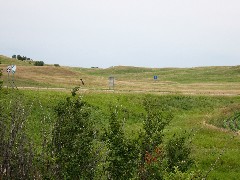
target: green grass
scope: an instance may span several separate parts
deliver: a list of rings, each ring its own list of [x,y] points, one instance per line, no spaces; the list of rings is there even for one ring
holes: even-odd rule
[[[214,83],[221,82],[240,82],[240,66],[233,66],[211,67],[207,67],[185,68],[149,68],[131,67],[127,67],[121,66],[119,67],[113,67],[105,69],[92,69],[76,68],[72,68],[76,71],[80,71],[93,76],[101,76],[108,77],[111,75],[121,79],[129,78],[137,80],[140,78],[144,80],[145,79],[153,79],[153,75],[157,75],[160,81],[171,81],[179,83],[191,83],[216,82]]]
[[[134,135],[130,133],[137,133],[142,127],[142,122],[145,116],[145,111],[143,107],[144,98],[153,99],[156,107],[173,113],[174,117],[170,124],[165,130],[166,138],[170,137],[174,134],[182,133],[186,131],[192,134],[191,138],[192,154],[197,163],[199,168],[206,172],[210,169],[217,159],[220,157],[216,164],[213,171],[209,175],[210,179],[223,179],[227,176],[230,180],[240,175],[240,151],[239,147],[240,143],[240,138],[233,133],[210,128],[204,125],[203,122],[212,118],[219,112],[219,109],[233,106],[240,103],[240,97],[219,97],[197,96],[169,95],[163,95],[159,96],[155,95],[133,94],[99,93],[84,93],[82,95],[84,100],[96,108],[96,111],[93,118],[97,122],[99,127],[106,127],[108,122],[107,119],[109,112],[109,105],[120,106],[127,109],[129,115],[125,126],[127,135],[131,138]],[[54,108],[58,103],[66,98],[70,93],[50,91],[26,91],[18,91],[18,93],[23,94],[27,102],[33,102],[32,112],[29,117],[29,134],[36,143],[40,143],[41,139],[40,132],[42,128],[48,129],[50,131],[54,122]],[[6,99],[14,97],[16,92],[2,94],[0,95],[2,103]],[[44,123],[40,122],[45,118]]]

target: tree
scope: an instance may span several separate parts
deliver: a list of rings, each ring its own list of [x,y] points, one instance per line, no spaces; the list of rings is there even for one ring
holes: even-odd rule
[[[31,58],[29,58],[26,56],[16,55],[12,55],[13,60],[14,59],[21,60],[23,61],[24,60],[31,60]]]
[[[34,64],[36,66],[44,66],[44,62],[42,61],[35,61]]]
[[[17,59],[19,60],[23,60],[21,55],[17,55]]]

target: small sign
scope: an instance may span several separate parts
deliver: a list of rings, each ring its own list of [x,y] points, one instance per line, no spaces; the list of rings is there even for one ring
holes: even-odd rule
[[[9,66],[7,68],[7,73],[10,73],[12,68],[13,67]]]
[[[16,65],[12,65],[12,68],[11,68],[13,75],[16,71]]]
[[[158,76],[154,76],[154,80],[157,80],[158,78]]]
[[[15,81],[14,76],[14,75],[16,71],[16,65],[11,65],[7,67],[8,79],[8,84],[10,84],[14,90],[14,88],[18,89],[14,81]],[[10,80],[10,74],[9,76],[10,72],[12,72],[12,75]],[[8,86],[7,87],[8,89]]]

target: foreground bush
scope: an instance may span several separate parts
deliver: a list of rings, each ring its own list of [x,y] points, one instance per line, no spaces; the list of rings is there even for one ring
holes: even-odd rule
[[[10,104],[3,104],[1,101],[0,108],[0,167],[0,179],[33,179],[37,177],[37,169],[34,163],[34,159],[35,153],[34,149],[33,144],[26,134],[26,125],[29,111],[30,107],[25,105],[21,96],[12,98],[14,99],[8,103]]]
[[[5,102],[1,101],[0,112],[0,154],[0,179],[172,179],[185,178],[196,179],[200,177],[198,171],[187,172],[194,161],[190,157],[191,150],[188,146],[186,136],[177,136],[170,139],[165,145],[164,130],[173,117],[171,113],[163,108],[160,108],[156,99],[147,97],[144,102],[145,112],[143,115],[143,126],[133,137],[129,137],[125,132],[125,124],[128,119],[130,112],[123,107],[111,105],[109,109],[108,126],[100,132],[96,126],[94,119],[100,118],[100,111],[89,105],[76,95],[56,103],[54,112],[55,114],[55,119],[50,132],[42,131],[42,145],[38,146],[31,141],[27,129],[27,123],[31,109],[32,103],[24,103],[24,96],[18,95],[10,100],[9,106],[3,107]],[[42,106],[40,103],[37,108],[41,111]],[[50,134],[50,138],[46,138],[46,134]],[[43,111],[41,118],[45,119]],[[48,122],[40,119],[44,123]]]
[[[128,115],[128,111],[126,109],[117,107],[111,107],[110,110],[111,114],[109,120],[109,127],[106,133],[105,139],[109,152],[107,158],[106,170],[108,179],[130,179],[134,178],[139,179],[167,179],[174,176],[175,173],[181,174],[183,177],[188,175],[187,171],[194,161],[190,157],[190,149],[186,143],[187,137],[185,136],[178,136],[169,140],[166,146],[164,146],[163,141],[164,135],[163,131],[172,119],[171,113],[162,111],[162,109],[158,109],[154,101],[146,99],[144,104],[146,112],[146,116],[143,125],[143,131],[139,132],[139,136],[135,138],[128,138],[124,132],[124,124]],[[191,173],[195,176],[195,172]]]
[[[93,179],[96,166],[98,161],[98,157],[94,155],[93,146],[93,142],[95,138],[96,132],[94,132],[93,123],[90,118],[91,108],[84,102],[80,99],[76,98],[68,98],[65,102],[60,103],[56,108],[56,113],[57,117],[56,122],[54,126],[53,134],[52,149],[56,165],[57,165],[57,178],[60,179],[83,179],[81,178]]]
[[[126,115],[126,110],[122,110],[121,108],[117,107],[110,107],[109,127],[105,134],[105,142],[109,151],[107,156],[106,159],[107,163],[106,164],[106,173],[108,178],[111,179],[128,179],[132,178],[137,175],[138,162],[139,156],[138,143],[134,140],[127,138],[126,137],[124,133],[124,119]]]

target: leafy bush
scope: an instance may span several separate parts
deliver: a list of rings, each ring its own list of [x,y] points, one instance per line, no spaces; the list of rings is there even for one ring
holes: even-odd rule
[[[21,96],[12,98],[11,102],[7,105],[1,104],[0,109],[0,179],[34,179],[37,177],[37,173],[36,168],[34,162],[34,148],[32,143],[28,137],[26,133],[26,127],[27,119],[29,112],[29,107],[25,105]]]
[[[164,174],[164,179],[167,180],[203,180],[205,179],[202,172],[198,170],[187,172],[183,172],[178,169],[178,167],[174,167],[174,171],[173,172],[169,172]]]
[[[162,111],[162,109],[158,109],[156,105],[156,99],[146,98],[144,104],[146,112],[146,117],[143,123],[143,131],[139,133],[138,137],[129,139],[124,132],[124,124],[128,116],[128,111],[123,108],[111,106],[110,110],[111,114],[109,120],[109,127],[104,138],[109,151],[107,155],[107,177],[111,179],[129,179],[133,178],[142,179],[166,179],[170,173],[175,174],[175,168],[178,167],[178,173],[182,172],[182,176],[188,176],[186,172],[192,164],[193,162],[190,156],[190,148],[187,147],[186,142],[186,136],[171,139],[165,147],[163,144],[163,139],[164,135],[163,131],[172,119],[172,116],[170,112]]]
[[[187,137],[185,136],[176,136],[178,137],[173,137],[173,138],[169,140],[166,146],[166,154],[169,171],[173,172],[176,166],[181,172],[186,172],[191,165],[193,164],[193,160],[190,157],[191,148],[187,145],[186,140]]]
[[[55,119],[53,125],[51,120],[46,120],[41,102],[35,108],[41,115],[34,116],[34,123],[40,121],[42,128],[38,129],[41,137],[38,145],[34,144],[30,139],[28,135],[27,126],[32,119],[28,115],[32,112],[31,108],[35,102],[26,103],[23,97],[17,94],[5,109],[1,98],[0,115],[0,179],[182,179],[197,179],[200,172],[196,171],[187,172],[193,162],[190,157],[190,148],[187,147],[187,136],[178,136],[171,138],[164,146],[164,130],[173,117],[171,112],[167,111],[164,106],[159,106],[158,98],[146,97],[144,101],[144,106],[145,112],[141,115],[137,116],[143,123],[141,128],[131,136],[125,132],[125,126],[131,115],[131,111],[121,106],[111,106],[107,111],[107,115],[102,115],[98,109],[89,105],[80,98],[76,96],[69,97],[57,103],[54,110],[55,114]],[[108,116],[109,121],[104,132],[99,132],[95,121]]]
[[[76,96],[77,92],[78,91],[80,87],[78,86],[79,87],[74,87],[71,92],[72,96]]]
[[[124,132],[124,127],[123,129],[124,124],[123,120],[124,120],[126,111],[118,107],[110,107],[110,112],[111,114],[109,120],[109,129],[106,133],[105,140],[109,151],[107,157],[108,166],[107,169],[107,174],[108,178],[113,179],[129,179],[133,177],[135,175],[136,177],[136,172],[138,164],[138,151],[137,146],[138,144],[133,140],[126,138]]]
[[[66,102],[59,103],[56,109],[57,117],[56,122],[54,126],[53,133],[53,137],[52,148],[53,154],[57,168],[57,179],[79,179],[84,178],[91,179],[94,177],[94,173],[98,160],[98,158],[93,151],[94,147],[94,142],[96,134],[94,130],[92,122],[90,118],[91,108],[84,102],[78,98],[67,98]]]
[[[55,67],[60,67],[60,65],[58,64],[54,64]]]
[[[167,168],[166,163],[163,146],[163,139],[164,135],[163,132],[164,128],[168,125],[172,118],[173,118],[171,113],[166,111],[165,112],[157,105],[158,103],[157,99],[152,98],[147,96],[144,101],[144,105],[146,113],[146,117],[143,123],[143,127],[144,131],[140,135],[139,139],[140,151],[140,168],[139,175],[140,179],[163,179],[163,174],[166,168]]]

